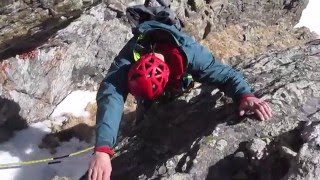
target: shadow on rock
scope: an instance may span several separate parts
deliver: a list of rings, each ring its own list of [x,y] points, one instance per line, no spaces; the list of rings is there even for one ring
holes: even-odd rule
[[[46,133],[39,128],[29,127],[25,119],[24,119],[19,115],[20,107],[16,102],[0,97],[0,151],[2,161],[0,163],[16,162],[21,161],[33,159],[37,159],[41,158],[37,152],[34,152],[32,147],[34,147],[35,143],[40,138]],[[8,177],[8,172],[11,178],[18,180],[23,180],[31,174],[35,175],[35,170],[34,166],[13,166],[8,167],[0,167],[0,176],[5,179]]]
[[[113,180],[158,178],[167,173],[166,162],[173,157],[185,153],[175,166],[175,172],[187,172],[193,165],[193,161],[200,147],[199,142],[202,137],[211,134],[215,127],[220,123],[234,124],[235,121],[239,121],[236,111],[235,104],[229,102],[230,99],[224,97],[221,92],[211,95],[213,87],[209,87],[209,90],[203,90],[208,87],[202,87],[202,93],[191,99],[188,103],[184,100],[177,100],[164,104],[156,104],[151,107],[140,127],[131,131],[131,134],[122,134],[123,137],[127,137],[127,143],[120,142],[118,153],[121,154],[112,160],[112,164],[113,168],[112,175]]]
[[[234,153],[227,156],[219,161],[215,164],[209,168],[209,171],[206,180],[274,180],[280,180],[287,174],[290,167],[290,161],[294,158],[294,154],[299,151],[299,150],[302,145],[302,140],[300,136],[300,126],[295,129],[282,134],[276,137],[272,142],[266,143],[259,153],[263,153],[263,155],[259,158],[256,156],[258,152],[252,152],[252,149],[250,149],[250,142],[244,142],[240,143],[239,147]]]
[[[25,119],[24,119],[19,115],[20,107],[16,102],[0,97],[0,143],[2,143],[8,140],[14,135],[14,131],[19,130],[21,130],[27,127],[27,123]]]
[[[60,130],[57,130],[57,132],[51,133],[44,136],[41,143],[39,144],[39,148],[46,148],[50,150],[52,154],[56,152],[56,148],[60,146],[62,142],[66,142],[70,141],[74,137],[78,139],[87,143],[92,144],[93,138],[94,136],[95,138],[95,128],[94,123],[95,125],[95,119],[83,119],[79,118],[81,119],[69,119],[67,123],[65,125],[69,122],[68,126],[73,126],[67,128],[62,126]],[[123,121],[130,125],[130,122],[133,122],[135,115],[134,117],[135,112],[130,112],[123,115]],[[94,122],[88,122],[93,120]]]
[[[71,140],[74,137],[80,140],[80,141],[84,141],[88,143],[91,143],[94,131],[94,127],[88,125],[84,123],[80,123],[70,128],[66,129],[60,131],[55,133],[51,133],[44,136],[41,143],[39,144],[39,148],[44,148],[49,149],[52,154],[56,153],[56,148],[60,146],[62,142],[67,142]]]

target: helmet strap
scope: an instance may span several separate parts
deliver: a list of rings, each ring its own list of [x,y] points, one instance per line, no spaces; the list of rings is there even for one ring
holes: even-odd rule
[[[154,44],[151,44],[151,51],[153,54],[154,56],[155,53],[156,43],[152,43]]]

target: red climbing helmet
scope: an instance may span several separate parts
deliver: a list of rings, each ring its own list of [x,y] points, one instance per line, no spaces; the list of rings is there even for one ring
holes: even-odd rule
[[[144,99],[150,99],[150,100],[154,99],[161,94],[162,94],[167,83],[169,78],[169,68],[165,62],[157,57],[152,53],[150,53],[143,56],[135,63],[130,67],[128,75],[128,86],[130,93],[137,97],[140,97]]]

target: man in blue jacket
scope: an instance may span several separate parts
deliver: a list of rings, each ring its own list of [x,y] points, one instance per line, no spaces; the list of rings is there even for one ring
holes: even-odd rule
[[[133,94],[137,99],[156,101],[161,96],[171,96],[179,93],[184,86],[186,78],[191,74],[195,81],[202,83],[218,85],[224,87],[225,93],[239,103],[239,114],[244,115],[245,111],[251,111],[255,113],[260,120],[267,120],[271,118],[271,109],[267,103],[263,100],[255,97],[252,93],[249,86],[240,73],[228,66],[221,63],[205,48],[191,38],[174,27],[154,21],[146,21],[138,26],[133,32],[134,36],[121,51],[111,66],[105,78],[101,84],[96,98],[98,107],[96,121],[96,139],[95,154],[90,164],[88,178],[91,180],[105,180],[110,178],[112,168],[110,159],[113,154],[113,148],[116,143],[117,135],[126,98],[129,93]]]

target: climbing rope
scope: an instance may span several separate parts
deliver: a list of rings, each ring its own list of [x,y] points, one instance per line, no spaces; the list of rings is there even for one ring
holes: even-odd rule
[[[42,159],[26,161],[16,162],[10,163],[0,164],[0,169],[11,168],[24,165],[30,165],[35,164],[44,163],[48,162],[48,164],[52,164],[61,163],[61,159],[63,159],[69,157],[76,156],[83,153],[87,152],[95,148],[93,147],[95,146],[91,146],[91,147],[84,149],[81,150],[73,153],[68,154],[68,155],[53,157],[46,158]]]

